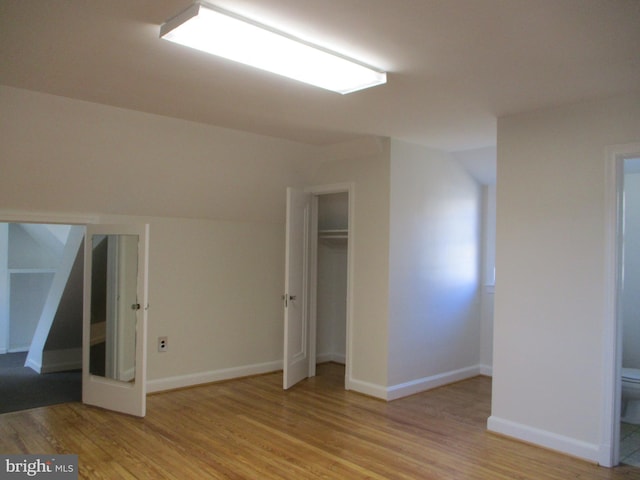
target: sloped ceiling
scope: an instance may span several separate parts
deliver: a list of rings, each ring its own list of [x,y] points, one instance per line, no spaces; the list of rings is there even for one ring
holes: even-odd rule
[[[1,0],[0,5],[0,84],[216,125],[313,144],[327,145],[367,135],[382,135],[450,151],[476,149],[495,145],[497,116],[627,92],[640,88],[640,2],[636,0],[215,0],[218,5],[361,60],[390,72],[387,85],[343,96],[291,81],[163,41],[158,38],[160,24],[191,4],[189,0]]]

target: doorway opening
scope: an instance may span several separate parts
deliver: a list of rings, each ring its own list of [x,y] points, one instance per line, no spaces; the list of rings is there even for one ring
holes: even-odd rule
[[[288,389],[303,379],[316,376],[318,372],[316,366],[328,362],[343,366],[345,388],[349,389],[351,366],[350,350],[351,340],[353,257],[353,184],[339,184],[326,186],[310,187],[303,190],[290,188],[287,192],[287,224],[284,308],[285,306],[283,389]]]
[[[619,463],[640,467],[640,295],[640,251],[636,247],[640,242],[640,158],[623,159],[622,199],[620,253],[620,283],[618,288],[619,304],[619,323],[622,330],[621,399],[620,452]]]
[[[312,209],[317,214],[311,216],[317,230],[312,240],[311,297],[311,320],[312,328],[310,341],[315,345],[315,354],[310,357],[310,376],[317,375],[316,365],[324,363],[334,363],[344,366],[346,361],[347,288],[349,241],[349,192],[340,192],[314,195]]]
[[[614,467],[620,463],[621,455],[621,434],[626,435],[628,431],[621,432],[622,402],[623,346],[623,312],[622,303],[624,287],[624,212],[624,187],[625,165],[629,160],[640,158],[640,143],[610,146],[605,149],[605,256],[605,279],[603,342],[603,408],[601,444],[598,463],[603,466]]]
[[[149,224],[108,225],[96,223],[96,218],[47,217],[2,214],[1,221],[21,223],[14,233],[22,235],[26,231],[40,228],[48,230],[38,241],[55,244],[57,240],[50,238],[59,235],[64,238],[59,262],[53,272],[53,277],[49,286],[42,289],[46,294],[29,347],[22,349],[27,352],[24,364],[39,374],[78,369],[80,376],[81,394],[78,399],[85,403],[141,417],[145,416],[146,396],[146,354],[148,295],[147,283]],[[10,345],[10,292],[10,274],[39,273],[31,271],[36,269],[10,267],[15,251],[22,252],[26,243],[19,241],[10,249],[9,224],[0,224],[7,235],[0,235],[0,261],[0,286],[0,354],[21,349]],[[90,347],[104,351],[104,369],[90,370],[90,357],[96,358]],[[94,257],[102,268],[92,269]],[[0,395],[0,404],[7,404],[6,397]],[[95,297],[103,289],[104,300]],[[105,349],[98,348],[100,343],[105,343]],[[100,255],[104,244],[106,255]],[[106,311],[103,323],[100,314]],[[78,325],[70,331],[69,324]]]
[[[83,256],[82,241],[84,228],[70,225],[30,223],[0,223],[0,399],[0,413],[81,400]]]

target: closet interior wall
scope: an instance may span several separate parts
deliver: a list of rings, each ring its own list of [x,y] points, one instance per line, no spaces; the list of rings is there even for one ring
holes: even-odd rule
[[[316,320],[317,324],[316,343],[316,363],[333,362],[345,364],[346,338],[347,276],[348,230],[348,193],[338,193],[318,195],[318,239],[317,262],[317,305]]]

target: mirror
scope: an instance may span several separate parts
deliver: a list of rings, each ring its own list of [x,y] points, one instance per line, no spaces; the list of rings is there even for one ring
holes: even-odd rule
[[[137,298],[138,257],[138,235],[93,235],[91,239],[92,257],[91,286],[90,339],[89,371],[91,375],[100,376],[124,382],[135,382],[136,325],[139,306]]]

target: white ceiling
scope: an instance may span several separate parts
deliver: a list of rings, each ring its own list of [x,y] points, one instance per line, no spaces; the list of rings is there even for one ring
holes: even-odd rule
[[[336,143],[366,135],[388,136],[449,151],[465,151],[495,146],[497,116],[640,89],[640,0],[215,0],[215,4],[388,71],[388,84],[344,96],[290,81],[158,39],[159,25],[189,5],[191,0],[0,0],[0,80],[1,84],[320,145]]]

